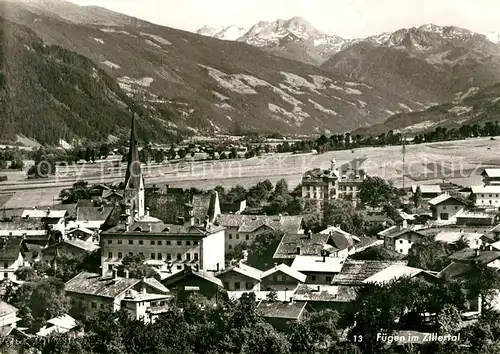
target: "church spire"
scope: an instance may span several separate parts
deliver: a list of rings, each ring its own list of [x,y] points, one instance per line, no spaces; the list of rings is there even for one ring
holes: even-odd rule
[[[134,112],[132,112],[131,133],[130,137],[129,148],[125,181],[125,189],[124,194],[125,202],[131,204],[133,213],[136,212],[139,218],[145,215],[144,184],[144,179],[142,173],[135,128],[135,117]]]

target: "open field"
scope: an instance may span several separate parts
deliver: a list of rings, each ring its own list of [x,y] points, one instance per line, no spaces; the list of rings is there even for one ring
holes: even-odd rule
[[[336,159],[338,165],[351,163],[360,165],[370,175],[376,175],[392,181],[397,187],[402,185],[403,164],[401,145],[330,152],[321,155],[303,154],[296,155],[288,154],[277,154],[255,158],[238,160],[181,162],[174,164],[155,164],[143,167],[147,184],[167,184],[178,187],[212,188],[218,184],[228,187],[238,184],[248,186],[267,178],[274,182],[284,177],[292,188],[300,182],[301,175],[308,169],[317,168],[329,168],[332,157]],[[427,184],[445,180],[464,185],[474,185],[481,184],[480,173],[485,166],[500,166],[500,140],[491,140],[487,138],[476,138],[464,140],[406,146],[405,167],[405,185],[420,183]],[[71,186],[75,181],[84,179],[90,183],[105,182],[118,182],[123,180],[125,169],[124,163],[117,167],[111,163],[103,163],[72,166],[58,170],[58,176],[42,180],[27,180],[24,173],[19,171],[7,174],[9,181],[0,183],[0,191],[16,192],[5,207],[30,207],[39,202],[43,205],[52,205],[52,198],[57,198],[60,189]]]

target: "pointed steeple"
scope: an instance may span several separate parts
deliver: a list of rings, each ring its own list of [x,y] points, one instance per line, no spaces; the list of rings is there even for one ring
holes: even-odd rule
[[[139,189],[141,180],[142,178],[142,174],[136,135],[135,128],[135,115],[132,111],[131,133],[130,137],[128,157],[126,174],[125,181],[125,189]]]

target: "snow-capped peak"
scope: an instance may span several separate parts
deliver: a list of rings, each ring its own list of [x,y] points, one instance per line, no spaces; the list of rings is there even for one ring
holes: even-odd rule
[[[232,25],[224,28],[220,31],[214,35],[214,37],[222,40],[226,40],[235,41],[246,33],[247,29],[243,27],[239,27],[236,25]]]
[[[486,34],[485,34],[488,40],[496,44],[500,44],[500,31],[498,32],[490,32]]]
[[[217,28],[206,25],[205,25],[196,32],[198,34],[211,37],[215,35],[220,32],[223,28]]]

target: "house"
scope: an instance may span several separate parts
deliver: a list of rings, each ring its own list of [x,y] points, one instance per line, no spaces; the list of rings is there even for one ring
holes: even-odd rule
[[[52,230],[61,232],[62,235],[64,235],[66,223],[66,218],[69,213],[65,210],[52,210],[48,207],[47,210],[39,210],[35,207],[34,209],[30,210],[24,210],[21,216],[22,219],[27,220],[38,220],[42,223],[44,223]]]
[[[285,234],[282,238],[273,256],[273,259],[278,262],[282,262],[291,265],[295,257],[298,255],[323,256],[322,255],[330,239],[330,234],[323,234],[319,233],[315,234],[309,232],[305,234]]]
[[[42,261],[48,263],[52,263],[57,254],[59,256],[63,256],[74,257],[86,253],[91,253],[99,249],[99,246],[91,242],[83,241],[77,238],[68,238],[59,242],[43,248],[41,250],[41,255]]]
[[[462,239],[468,244],[470,248],[474,249],[479,248],[482,244],[482,238],[484,234],[476,232],[466,232],[462,229],[457,231],[442,231],[438,233],[435,237],[436,241],[442,242],[450,244],[454,244],[458,241]]]
[[[90,188],[89,195],[90,193],[91,200],[97,200],[101,198],[102,198],[104,193],[111,190],[112,189],[108,186],[104,184],[96,184]]]
[[[190,297],[194,298],[197,303],[204,305],[215,304],[222,300],[227,299],[227,292],[224,288],[222,280],[214,276],[213,272],[208,272],[198,268],[197,266],[183,268],[182,271],[170,274],[171,275],[161,281],[161,282],[176,294],[178,300],[183,301]]]
[[[221,280],[225,289],[228,291],[242,291],[246,292],[251,291],[253,292],[260,291],[260,284],[261,276],[263,272],[260,270],[252,267],[241,262],[236,265],[232,265],[219,272],[214,275]]]
[[[497,209],[500,207],[500,185],[489,185],[485,186],[471,186],[472,191],[471,193],[472,199],[476,207]]]
[[[500,223],[490,230],[490,232],[493,236],[495,242],[496,241],[500,240]]]
[[[491,245],[483,245],[479,248],[473,249],[469,248],[463,249],[454,253],[447,258],[457,263],[468,264],[480,264],[497,269],[500,269],[500,251],[495,250]]]
[[[3,335],[8,335],[11,329],[16,327],[17,322],[22,319],[17,316],[18,310],[17,308],[11,305],[4,301],[0,300],[0,333]]]
[[[76,221],[68,223],[67,228],[71,229],[76,228],[82,227],[93,231],[98,230],[106,221],[113,210],[113,206],[89,206],[84,203],[82,207],[80,201],[77,205],[76,217]]]
[[[423,234],[407,227],[404,223],[402,226],[394,226],[379,233],[378,235],[383,238],[384,242],[384,247],[390,250],[396,251],[401,254],[407,255],[409,250],[413,244],[425,238]]]
[[[307,200],[313,201],[318,208],[322,208],[328,201],[338,198],[355,201],[362,183],[365,178],[365,174],[363,170],[349,170],[341,171],[337,168],[335,159],[331,160],[330,169],[314,169],[306,172],[303,176],[301,181],[302,189],[302,197]]]
[[[102,199],[111,204],[114,204],[119,202],[124,199],[123,198],[124,196],[123,191],[121,191],[114,189],[110,189],[108,190],[104,190],[102,194]]]
[[[334,275],[341,272],[345,259],[346,258],[331,257],[327,257],[325,253],[323,256],[296,256],[291,266],[291,268],[307,276],[305,283],[308,284],[319,284],[330,285]]]
[[[487,226],[494,225],[497,219],[496,212],[478,211],[462,210],[464,211],[460,212],[455,216],[457,225],[466,225]]]
[[[220,214],[216,220],[216,224],[226,228],[225,237],[225,250],[226,254],[231,254],[237,244],[244,243],[248,245],[253,243],[258,235],[268,232],[275,231],[282,231],[288,233],[300,233],[303,216],[281,216],[253,215],[229,214]]]
[[[359,237],[342,230],[339,226],[330,226],[319,232],[322,234],[328,234],[330,237],[328,244],[329,246],[333,246],[333,248],[329,247],[327,248],[328,252],[336,257],[346,257],[353,254],[382,243],[378,240],[370,237]]]
[[[74,239],[76,238],[83,241],[88,241],[92,242],[93,238],[96,233],[95,231],[84,227],[80,227],[80,225],[77,225],[77,228],[67,229],[65,234],[65,238],[70,239]]]
[[[153,294],[167,294],[169,290],[153,278],[134,279],[127,276],[123,277],[117,277],[117,270],[113,270],[112,275],[103,277],[99,274],[83,272],[66,282],[65,287],[65,293],[70,299],[72,308],[83,315],[90,315],[100,310],[117,311],[121,309],[128,290],[134,290],[142,293]]]
[[[357,293],[355,287],[348,286],[326,285],[316,285],[300,284],[293,295],[293,302],[307,302],[315,311],[319,311],[328,309],[341,310],[356,300]]]
[[[24,266],[24,260],[25,254],[29,251],[23,238],[23,237],[2,237],[0,240],[0,265],[4,268],[0,268],[3,275],[0,279],[13,281],[17,280],[15,273],[18,269]]]
[[[442,194],[442,190],[440,185],[412,185],[411,187],[411,191],[414,195],[416,193],[418,189],[420,189],[421,195],[424,200],[435,198]]]
[[[428,201],[434,220],[456,220],[456,215],[460,213],[464,210],[467,205],[464,201],[458,198],[445,193],[438,196]]]
[[[261,289],[267,290],[282,291],[294,291],[298,285],[305,282],[307,277],[306,275],[293,269],[286,264],[282,264],[278,265],[276,263],[274,267],[266,271],[261,274]]]
[[[39,336],[46,337],[54,333],[61,334],[66,333],[75,329],[78,327],[76,320],[72,317],[66,314],[64,314],[51,319],[47,321],[45,325],[36,333]]]
[[[500,185],[500,169],[498,168],[485,168],[481,175],[483,178],[483,182],[485,186],[491,186]]]
[[[39,219],[14,219],[11,221],[4,221],[0,222],[0,237],[25,237],[26,241],[32,243],[37,243],[43,245],[47,244],[51,235],[50,231],[47,226],[45,222],[43,222]]]
[[[168,292],[159,294],[146,292],[146,288],[143,288],[142,291],[137,291],[133,289],[127,290],[125,296],[121,302],[121,308],[129,313],[130,317],[137,320],[141,320],[147,323],[151,323],[157,318],[159,314],[168,310],[170,301],[172,299],[173,295]]]
[[[294,302],[292,298],[292,301],[285,302],[275,301],[261,301],[257,306],[257,312],[269,323],[274,327],[278,329],[284,329],[288,327],[288,322],[303,320],[307,318],[309,311],[307,308],[307,302]]]
[[[186,224],[166,224],[160,221],[150,222],[143,219],[135,220],[129,215],[129,210],[125,210],[121,224],[101,233],[100,237],[101,257],[101,264],[104,272],[108,272],[115,266],[119,266],[125,256],[141,254],[149,261],[155,263],[160,270],[165,270],[173,267],[175,271],[180,271],[186,266],[198,264],[201,270],[208,271],[218,271],[223,269],[225,264],[224,243],[224,228],[206,222],[202,225]]]

